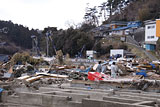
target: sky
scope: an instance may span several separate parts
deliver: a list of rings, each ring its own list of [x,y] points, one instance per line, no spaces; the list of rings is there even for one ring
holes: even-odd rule
[[[58,27],[58,29],[65,29],[71,26],[72,25],[80,23],[85,20],[83,18],[83,17],[85,13],[85,10],[87,6],[87,3],[89,3],[89,7],[98,6],[98,5],[107,0],[0,0],[0,20],[4,20],[7,21],[11,20],[12,22],[17,24],[21,24],[27,27],[37,29],[43,30],[44,28],[49,26],[52,27]]]

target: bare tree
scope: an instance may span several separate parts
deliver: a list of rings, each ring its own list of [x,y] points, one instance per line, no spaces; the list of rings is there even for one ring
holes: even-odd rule
[[[97,6],[100,8],[100,12],[99,13],[100,17],[102,17],[106,22],[107,18],[107,2],[103,2],[100,6]]]
[[[87,23],[98,26],[99,24],[98,17],[98,13],[96,5],[95,7],[91,8],[87,7],[86,12],[84,18]]]

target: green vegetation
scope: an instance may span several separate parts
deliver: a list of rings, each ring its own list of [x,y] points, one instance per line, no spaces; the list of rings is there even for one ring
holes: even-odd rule
[[[0,21],[0,30],[1,28],[0,37],[0,43],[5,42],[4,46],[0,46],[0,54],[13,54],[18,51],[26,49],[30,49],[32,46],[32,44],[31,35],[35,35],[39,36],[38,35],[37,31],[32,29],[33,30],[29,30],[28,28],[21,25],[15,24],[10,21]]]
[[[97,25],[99,25],[98,19],[100,18],[104,19],[104,23],[109,23],[112,21],[130,21],[139,20],[143,21],[146,20],[159,18],[160,9],[159,8],[160,0],[106,0],[108,1],[102,3],[100,6],[91,8],[87,7],[85,16],[84,17],[85,21],[78,27],[75,28],[71,27],[66,30],[61,29],[59,30],[55,27],[50,27],[46,28],[41,32],[43,33],[37,33],[37,30],[31,29],[33,30],[29,30],[28,28],[21,25],[15,24],[10,21],[0,21],[0,29],[6,29],[4,30],[8,32],[0,32],[0,43],[2,42],[6,42],[7,44],[3,47],[2,45],[0,48],[0,54],[14,54],[15,52],[19,52],[27,49],[31,50],[32,46],[32,42],[31,35],[36,35],[38,39],[38,46],[41,52],[42,53],[46,53],[46,33],[51,30],[51,39],[54,40],[49,42],[49,56],[56,55],[56,50],[62,50],[62,52],[65,56],[67,53],[71,56],[69,57],[75,57],[80,51],[81,53],[81,49],[85,46],[84,50],[94,50],[98,52],[100,56],[102,55],[109,54],[109,50],[113,48],[119,48],[128,49],[127,45],[123,44],[125,43],[120,42],[120,38],[116,37],[111,39],[101,40],[103,39],[95,39],[94,36],[95,34],[91,32]],[[21,55],[17,55],[20,57],[15,58],[20,60],[21,58],[25,60],[26,57],[22,57]],[[82,51],[82,56],[84,56],[86,51]],[[30,59],[26,61],[30,61],[32,59],[28,58]],[[36,62],[32,61],[30,63],[32,62],[36,64]],[[159,41],[157,45],[160,44]],[[159,53],[159,50],[156,51]],[[107,16],[109,16],[108,20]]]
[[[128,44],[127,43],[128,50],[133,53],[138,57],[139,57],[143,59],[149,59],[145,54],[144,52],[140,50],[136,47],[132,45]]]
[[[51,30],[52,32],[52,33],[51,37],[53,41],[54,42],[50,43],[50,50],[49,54],[51,57],[54,53],[55,55],[54,46],[52,45],[55,45],[57,51],[58,50],[62,50],[63,53],[66,54],[68,53],[71,57],[73,57],[80,52],[84,44],[85,46],[85,50],[90,49],[92,49],[94,43],[94,39],[92,33],[89,32],[91,29],[95,27],[95,26],[85,24],[83,25],[79,28],[75,29],[71,27],[66,30]],[[41,50],[45,52],[46,50],[46,46],[45,33],[42,34],[44,35],[41,39],[40,46]],[[49,31],[51,28],[48,28]]]
[[[108,19],[108,21],[119,20],[124,21],[128,21],[141,20],[139,21],[152,20],[150,19],[154,20],[158,18],[159,18],[160,8],[159,10],[160,1],[158,0],[130,0],[130,4],[129,2],[125,7],[126,8],[121,9],[121,11],[120,12],[116,12],[113,16]]]

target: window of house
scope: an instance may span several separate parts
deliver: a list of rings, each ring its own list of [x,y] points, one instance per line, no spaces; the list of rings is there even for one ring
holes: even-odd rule
[[[152,26],[148,26],[148,29],[152,28],[150,27]]]
[[[152,26],[148,26],[148,29],[152,29],[156,27],[153,25]]]
[[[155,37],[153,36],[147,36],[147,39],[153,39]]]

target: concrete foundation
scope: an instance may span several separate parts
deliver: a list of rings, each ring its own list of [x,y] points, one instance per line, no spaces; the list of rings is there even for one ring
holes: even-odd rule
[[[160,95],[159,93],[155,93],[145,92],[137,90],[115,90],[95,89],[86,88],[72,87],[64,87],[60,88],[53,86],[49,86],[47,87],[41,87],[40,86],[39,91],[33,92],[23,92],[19,91],[19,92],[13,94],[12,92],[8,91],[3,91],[1,97],[0,107],[150,107],[159,106],[160,102],[159,97],[160,99]]]

